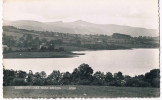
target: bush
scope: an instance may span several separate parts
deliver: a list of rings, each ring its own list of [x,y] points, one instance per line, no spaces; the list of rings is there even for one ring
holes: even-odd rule
[[[87,79],[82,79],[84,80],[79,80],[79,85],[90,85],[91,81]]]
[[[26,83],[24,79],[22,78],[14,78],[13,83],[14,86],[22,86],[26,85]]]

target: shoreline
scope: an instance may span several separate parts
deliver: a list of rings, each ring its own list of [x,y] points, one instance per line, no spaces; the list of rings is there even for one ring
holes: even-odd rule
[[[79,57],[81,55],[85,55],[84,51],[106,51],[104,50],[80,50],[82,51],[78,50],[80,51],[66,51],[62,52],[50,51],[16,51],[7,53],[3,53],[3,59],[34,59],[49,58],[68,58]],[[113,49],[114,50],[127,50],[142,49],[161,49],[159,48],[131,48],[129,49]],[[111,50],[112,52],[112,48]]]
[[[84,55],[84,53],[80,53],[66,52],[54,52],[48,51],[50,52],[43,52],[45,51],[41,52],[30,52],[32,51],[28,52],[24,52],[20,51],[22,52],[16,52],[4,53],[3,55],[3,59],[25,59],[29,58],[27,59],[34,58],[32,59],[36,58],[40,58],[38,59],[43,58],[71,58],[76,57],[80,55]]]

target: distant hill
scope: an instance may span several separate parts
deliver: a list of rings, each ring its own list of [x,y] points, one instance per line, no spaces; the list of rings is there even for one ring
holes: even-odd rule
[[[126,26],[110,24],[95,24],[87,22],[80,20],[72,22],[60,22],[62,21],[54,22],[41,22],[29,20],[20,20],[18,21],[4,21],[3,25],[6,26],[6,25],[13,26],[15,27],[29,30],[44,31],[60,32],[65,33],[83,34],[99,34],[112,35],[114,33],[120,33],[129,35],[134,36],[159,36],[158,31],[158,30],[153,29],[149,29],[137,27]]]

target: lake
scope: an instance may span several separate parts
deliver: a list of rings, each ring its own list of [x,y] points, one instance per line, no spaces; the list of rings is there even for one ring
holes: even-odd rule
[[[45,71],[48,75],[54,70],[60,70],[61,72],[65,72],[67,71],[72,72],[74,68],[77,68],[80,64],[85,63],[90,65],[94,71],[110,72],[115,73],[119,71],[121,71],[124,75],[128,75],[132,76],[146,73],[152,69],[159,68],[159,49],[133,49],[131,50],[108,50],[88,51],[77,51],[74,53],[85,53],[85,55],[79,55],[78,57],[68,58],[35,58],[29,59],[31,58],[23,59],[3,59],[3,63],[6,69],[22,70],[28,72],[31,70],[34,72],[36,72]]]

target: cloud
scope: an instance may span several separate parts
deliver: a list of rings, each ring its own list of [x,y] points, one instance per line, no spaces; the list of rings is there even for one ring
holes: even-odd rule
[[[75,20],[75,19],[88,21],[96,23],[109,23],[116,24],[116,23],[125,25],[125,24],[151,28],[157,28],[158,26],[158,0],[5,0],[5,2],[3,6],[4,10],[4,19],[11,20],[18,20],[22,19],[44,21],[52,21],[59,20],[66,21]],[[149,20],[154,20],[150,23],[149,24]],[[143,22],[143,24],[140,23]]]

